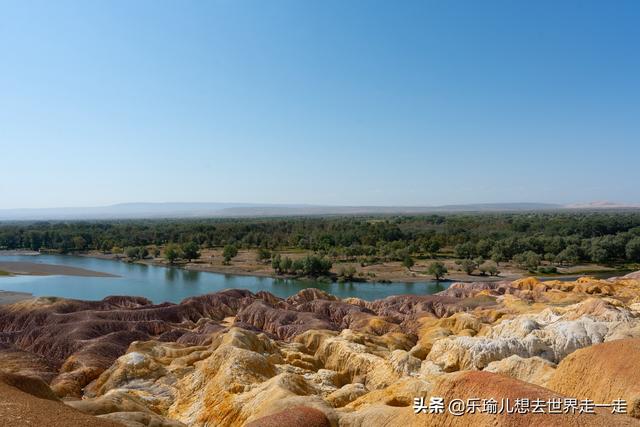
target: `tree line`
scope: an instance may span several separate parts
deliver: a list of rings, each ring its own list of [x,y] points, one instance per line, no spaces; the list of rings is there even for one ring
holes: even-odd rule
[[[582,262],[605,264],[640,262],[640,212],[561,212],[428,215],[271,218],[83,221],[0,222],[0,249],[50,250],[63,253],[92,250],[110,252],[115,249],[128,250],[133,257],[144,256],[146,248],[173,245],[177,256],[187,256],[200,248],[224,247],[230,260],[238,249],[258,249],[268,252],[292,248],[311,251],[336,261],[357,260],[363,263],[373,263],[392,260],[401,261],[410,269],[413,257],[452,257],[462,260],[491,260],[498,265],[502,262],[513,261],[524,267],[534,267],[544,261],[560,266]]]

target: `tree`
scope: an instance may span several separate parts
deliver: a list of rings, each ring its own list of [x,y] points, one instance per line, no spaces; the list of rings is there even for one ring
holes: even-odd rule
[[[627,243],[625,251],[627,259],[634,262],[640,262],[640,237],[635,237]]]
[[[547,253],[544,254],[544,260],[550,263],[551,264],[555,262],[556,257],[557,256],[552,253],[547,252]]]
[[[276,273],[277,274],[282,274],[281,263],[282,258],[280,254],[276,254],[271,260],[271,264],[273,269]]]
[[[454,251],[456,258],[471,258],[475,255],[476,249],[475,245],[471,242],[466,242],[455,246]]]
[[[229,244],[224,246],[223,251],[224,262],[225,264],[229,264],[232,258],[233,258],[238,255],[238,250],[236,246],[231,244]]]
[[[331,261],[323,257],[315,255],[309,255],[302,259],[302,275],[308,276],[315,277],[328,274],[332,266]]]
[[[430,264],[427,270],[427,273],[434,276],[434,277],[437,281],[441,280],[448,271],[446,267],[442,262],[437,261]]]
[[[434,257],[441,248],[441,246],[439,242],[435,240],[430,240],[424,247],[426,251],[430,256],[430,257]]]
[[[125,249],[125,254],[129,259],[133,259],[133,260],[138,258],[138,253],[139,255],[138,248],[136,247],[129,247]]]
[[[605,235],[607,236],[602,236],[591,239],[591,247],[588,252],[592,261],[601,264],[609,263],[615,260],[624,258],[626,254],[626,244],[628,244],[627,240],[620,236]]]
[[[271,252],[267,249],[263,248],[259,248],[257,253],[256,258],[258,262],[269,262],[267,261],[271,259]]]
[[[291,260],[289,258],[285,258],[290,261],[290,266],[288,270],[291,274],[302,274],[304,267],[303,261],[301,259]]]
[[[500,263],[506,260],[507,258],[505,251],[505,249],[500,245],[495,244],[490,253],[490,255],[491,259],[495,262],[498,267]]]
[[[138,247],[129,247],[125,249],[125,255],[131,260],[145,259],[148,255],[148,251],[146,247],[142,246]]]
[[[140,246],[142,247],[139,247],[139,257],[140,259],[144,259],[148,257],[149,253],[148,249],[144,246]]]
[[[579,260],[579,247],[576,245],[570,245],[559,253],[556,257],[556,263],[563,265],[566,263],[571,264],[576,264]]]
[[[409,270],[415,265],[415,263],[412,257],[408,256],[407,256],[403,259],[402,264],[403,266]]]
[[[472,260],[468,259],[462,259],[464,260],[460,260],[456,261],[456,264],[460,265],[461,268],[469,275],[471,275],[477,267],[477,263]]]
[[[516,255],[513,259],[516,264],[521,268],[525,268],[532,271],[536,269],[540,265],[541,261],[541,257],[536,253],[532,251],[528,251]]]
[[[170,244],[165,248],[164,255],[165,259],[170,263],[168,264],[173,264],[180,256],[180,252],[178,247],[174,244]]]
[[[498,271],[497,264],[494,262],[485,262],[479,266],[479,269],[482,275],[484,275],[488,274],[492,276],[495,276],[501,273]]]
[[[186,243],[181,246],[182,253],[184,258],[188,260],[189,262],[194,259],[196,259],[200,257],[199,246],[196,242],[192,241]]]
[[[493,244],[494,243],[490,240],[482,239],[476,243],[476,252],[479,256],[483,257],[487,257],[490,255]]]
[[[352,265],[351,265],[347,267],[341,267],[341,268],[338,273],[338,276],[344,281],[352,281],[356,274],[356,268]]]
[[[293,262],[290,257],[285,257],[281,259],[279,268],[282,272],[287,273],[292,273],[293,271]]]
[[[86,249],[87,247],[87,243],[85,239],[81,236],[74,236],[72,240],[73,244],[73,249],[77,251],[82,251]]]
[[[121,247],[117,246],[113,246],[111,249],[111,253],[115,255],[116,259],[117,258],[123,253],[123,249]]]

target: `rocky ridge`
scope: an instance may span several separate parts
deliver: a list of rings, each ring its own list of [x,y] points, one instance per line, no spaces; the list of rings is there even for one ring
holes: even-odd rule
[[[416,425],[510,425],[615,425],[637,424],[640,411],[636,355],[640,350],[640,277],[633,275],[607,280],[582,278],[573,282],[539,281],[533,278],[493,283],[458,283],[437,295],[397,296],[371,302],[353,298],[342,300],[311,287],[285,300],[264,292],[232,290],[189,298],[178,304],[153,304],[141,297],[111,297],[92,302],[42,297],[0,307],[0,360],[5,374],[36,379],[71,410],[109,422],[135,426],[281,426],[306,424],[313,426]],[[468,398],[591,399],[604,404],[623,397],[629,404],[627,416],[599,408],[594,414],[542,415],[522,412],[511,416],[479,413],[456,417],[446,414],[414,414],[414,397]]]

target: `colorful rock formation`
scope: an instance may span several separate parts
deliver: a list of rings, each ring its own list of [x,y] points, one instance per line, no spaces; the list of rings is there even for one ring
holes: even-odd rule
[[[112,297],[95,302],[40,298],[0,307],[0,363],[5,375],[37,377],[39,398],[92,419],[134,426],[290,426],[533,425],[640,425],[639,357],[640,353],[640,279],[633,275],[609,280],[583,278],[573,282],[541,281],[531,278],[511,282],[455,284],[439,295],[397,296],[371,302],[355,299],[340,300],[316,289],[308,289],[283,300],[268,293],[231,290],[186,299],[179,304],[154,305],[142,298]],[[457,417],[448,411],[428,414],[416,407],[416,398],[475,401],[555,401],[575,399],[606,405],[623,398],[627,403],[626,414],[612,414],[612,406],[586,408],[586,413],[534,413],[529,405],[506,415],[474,410]],[[23,393],[6,379],[0,393]],[[12,409],[0,406],[0,417]]]

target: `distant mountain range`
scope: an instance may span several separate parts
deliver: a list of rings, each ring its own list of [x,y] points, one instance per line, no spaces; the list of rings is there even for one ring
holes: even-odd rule
[[[593,210],[598,209],[640,209],[640,205],[605,202],[593,202],[591,203],[566,205],[539,203],[496,203],[429,206],[333,206],[294,204],[217,203],[126,203],[100,207],[39,208],[27,209],[0,209],[0,220],[53,220],[110,219],[173,218],[222,217],[257,217],[280,216],[325,215],[382,214],[418,214],[460,212],[513,212],[573,209]]]

